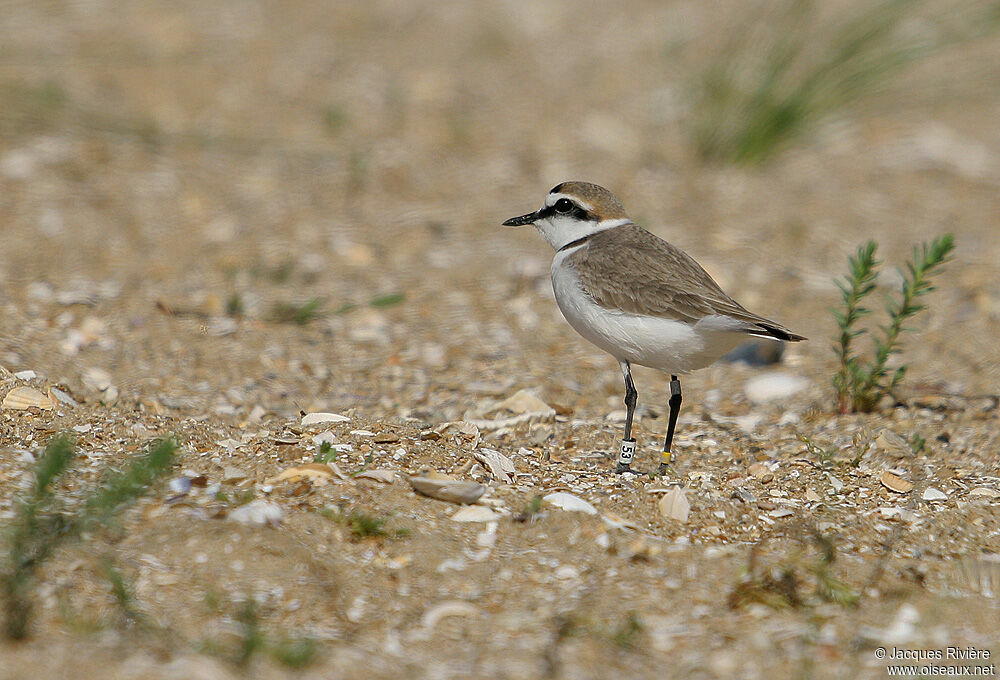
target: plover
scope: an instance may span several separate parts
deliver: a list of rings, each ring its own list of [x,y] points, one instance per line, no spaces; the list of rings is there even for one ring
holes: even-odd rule
[[[732,299],[691,256],[632,222],[620,200],[610,191],[592,183],[573,181],[557,185],[549,192],[540,210],[507,220],[503,226],[533,225],[556,251],[550,271],[556,301],[567,322],[581,335],[619,361],[625,384],[626,421],[615,472],[629,472],[636,448],[631,431],[637,396],[630,369],[631,363],[657,369],[670,375],[669,418],[659,470],[665,474],[671,461],[671,445],[682,399],[679,375],[707,366],[752,336],[784,341],[797,341],[806,339],[779,324],[751,312]]]

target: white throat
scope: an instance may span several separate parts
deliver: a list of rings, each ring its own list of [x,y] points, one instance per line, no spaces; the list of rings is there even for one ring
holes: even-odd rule
[[[629,218],[622,218],[598,222],[594,221],[582,222],[569,216],[555,215],[538,221],[533,224],[546,241],[557,251],[572,242],[610,228],[618,227],[631,222]]]

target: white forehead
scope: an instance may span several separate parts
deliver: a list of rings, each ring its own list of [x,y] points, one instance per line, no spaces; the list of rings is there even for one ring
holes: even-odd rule
[[[564,193],[551,193],[546,196],[544,207],[551,207],[559,200],[565,198],[572,201],[588,212],[593,210],[593,205],[586,201],[575,195]]]

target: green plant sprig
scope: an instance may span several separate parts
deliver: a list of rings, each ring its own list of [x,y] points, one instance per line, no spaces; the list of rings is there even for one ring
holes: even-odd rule
[[[60,435],[51,440],[35,464],[35,482],[30,492],[17,506],[17,515],[7,530],[6,561],[0,567],[0,592],[3,596],[4,634],[10,639],[22,639],[28,635],[32,606],[32,590],[38,569],[62,543],[94,527],[101,526],[127,505],[143,495],[153,482],[169,470],[175,459],[177,443],[169,438],[154,443],[146,454],[136,458],[125,471],[110,474],[103,485],[88,492],[82,508],[72,512],[67,510],[53,490],[54,485],[68,469],[75,455],[74,444],[70,436]]]
[[[955,246],[952,234],[946,234],[914,248],[912,259],[906,263],[906,271],[899,270],[903,281],[898,300],[891,298],[885,303],[890,323],[878,326],[882,334],[874,339],[874,355],[868,360],[854,354],[853,341],[867,330],[857,327],[859,320],[872,312],[861,303],[875,288],[880,263],[876,258],[877,244],[872,240],[861,246],[849,260],[849,272],[845,281],[835,281],[842,294],[842,309],[832,310],[840,331],[835,340],[834,350],[838,358],[839,368],[832,380],[840,412],[871,412],[883,397],[892,395],[904,378],[908,367],[904,364],[891,371],[888,366],[889,357],[902,351],[902,332],[910,330],[905,323],[927,307],[920,299],[936,289],[930,278],[941,266],[950,261]]]

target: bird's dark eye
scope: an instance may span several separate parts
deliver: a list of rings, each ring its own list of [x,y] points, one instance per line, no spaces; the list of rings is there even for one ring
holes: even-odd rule
[[[574,207],[574,203],[570,200],[565,198],[561,198],[554,205],[555,211],[562,214],[568,213],[572,211]]]

